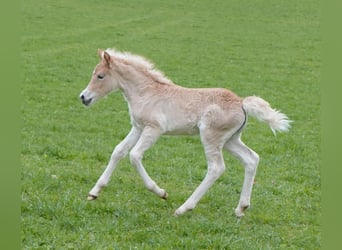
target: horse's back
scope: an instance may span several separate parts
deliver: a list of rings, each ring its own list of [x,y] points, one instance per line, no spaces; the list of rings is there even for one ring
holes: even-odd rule
[[[144,116],[146,121],[150,124],[153,123],[158,124],[165,134],[173,135],[190,134],[198,134],[200,125],[216,130],[228,130],[242,124],[245,118],[242,108],[242,99],[230,90],[222,88],[186,88],[176,85],[172,86],[160,86],[166,90],[159,89],[157,94],[152,94],[145,107],[139,106],[139,112],[135,112],[140,116]]]

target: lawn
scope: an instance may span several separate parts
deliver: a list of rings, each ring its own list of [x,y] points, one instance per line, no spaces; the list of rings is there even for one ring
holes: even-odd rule
[[[320,218],[321,213],[320,140],[320,88],[321,50],[319,1],[274,1],[268,0],[246,1],[179,1],[126,1],[68,0],[52,1],[22,0],[21,56],[22,78],[21,91],[22,137],[21,156],[21,240],[23,249],[317,249],[321,246]],[[258,153],[261,158],[252,196],[251,207],[243,218],[237,219],[234,214],[243,180],[243,169],[237,160],[225,153],[226,171],[202,199],[194,210],[178,218],[173,217],[173,213],[188,197],[200,183],[206,172],[205,156],[198,137],[163,137],[144,155],[144,164],[151,177],[170,194],[166,202],[146,190],[139,176],[125,158],[119,165],[108,186],[95,202],[88,202],[85,197],[106,166],[114,146],[122,140],[130,129],[127,104],[120,93],[114,93],[90,108],[85,108],[77,97],[88,83],[94,67],[98,61],[97,48],[107,49],[109,46],[146,56],[175,83],[187,87],[226,87],[242,96],[257,95],[264,98],[295,121],[289,133],[279,134],[275,137],[267,126],[251,118],[243,134],[243,141]]]

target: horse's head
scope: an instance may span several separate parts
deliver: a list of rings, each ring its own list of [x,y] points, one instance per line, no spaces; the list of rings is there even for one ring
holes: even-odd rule
[[[84,105],[89,105],[93,103],[97,100],[105,96],[111,92],[116,90],[119,88],[119,84],[116,76],[115,78],[115,73],[113,69],[113,60],[109,53],[105,51],[99,50],[98,49],[98,53],[100,58],[100,62],[96,66],[93,72],[92,77],[87,87],[81,92],[80,97],[81,100]]]

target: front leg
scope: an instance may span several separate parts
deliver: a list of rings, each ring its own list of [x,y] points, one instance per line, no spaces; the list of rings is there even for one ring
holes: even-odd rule
[[[126,156],[129,151],[136,143],[139,139],[141,134],[140,130],[134,127],[133,126],[131,130],[129,133],[125,138],[125,139],[118,144],[115,148],[111,156],[111,158],[105,170],[94,186],[89,193],[87,198],[88,200],[92,200],[96,199],[101,191],[109,182],[111,176],[117,165],[120,160]]]
[[[153,145],[160,136],[162,134],[161,130],[153,127],[145,127],[138,141],[130,153],[130,159],[132,164],[136,169],[140,175],[146,187],[149,191],[153,192],[160,197],[166,200],[168,195],[165,190],[160,188],[151,178],[146,171],[142,163],[143,154],[147,150]]]

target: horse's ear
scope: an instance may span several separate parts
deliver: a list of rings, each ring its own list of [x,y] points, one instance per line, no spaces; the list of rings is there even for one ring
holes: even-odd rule
[[[101,60],[102,58],[103,50],[99,49],[98,50],[98,55]]]
[[[105,60],[108,67],[110,68],[111,66],[112,59],[110,55],[109,56],[108,52],[104,51],[103,56],[104,60]]]

